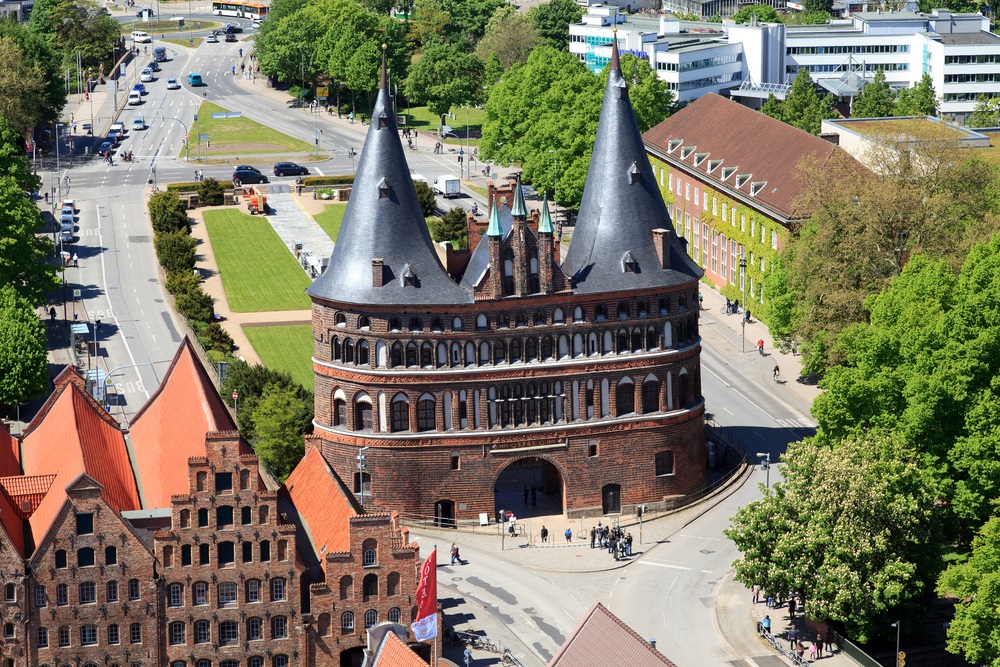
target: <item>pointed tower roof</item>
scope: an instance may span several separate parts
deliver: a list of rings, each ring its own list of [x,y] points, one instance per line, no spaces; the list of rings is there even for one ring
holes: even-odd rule
[[[188,464],[189,457],[205,456],[205,436],[212,431],[235,431],[237,427],[210,377],[197,357],[189,338],[186,335],[157,390],[133,419],[130,431],[143,508],[169,508],[172,495],[189,493]]]
[[[538,228],[538,233],[554,233],[554,227],[550,215],[547,198],[547,193],[543,198],[539,223]]]
[[[647,157],[621,70],[616,38],[612,43],[612,56],[594,148],[573,237],[562,268],[573,280],[574,291],[581,293],[596,293],[664,286],[687,282],[701,275],[701,270],[675,247],[670,254],[670,269],[661,269],[654,245],[652,231],[658,228],[672,229],[672,225]],[[635,271],[623,271],[621,259],[630,249],[636,260]]]
[[[527,217],[527,209],[524,198],[520,175],[517,176],[517,177],[512,208],[512,216],[519,217]]]
[[[359,304],[403,305],[442,305],[472,303],[472,294],[453,281],[441,265],[421,211],[398,133],[386,71],[385,49],[384,45],[380,87],[349,200],[329,267],[306,291],[315,298]],[[383,258],[383,280],[373,281],[372,258]],[[404,282],[399,278],[407,263],[417,280]]]
[[[491,208],[488,227],[486,232],[487,236],[502,236],[504,232],[501,226],[497,203],[493,203]]]

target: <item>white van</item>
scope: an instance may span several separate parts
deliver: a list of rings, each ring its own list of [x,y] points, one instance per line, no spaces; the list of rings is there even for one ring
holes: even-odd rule
[[[132,106],[141,105],[143,101],[141,94],[139,91],[134,90],[129,93],[127,103]]]
[[[149,34],[143,31],[132,31],[131,36],[132,40],[137,43],[151,43],[152,39]]]

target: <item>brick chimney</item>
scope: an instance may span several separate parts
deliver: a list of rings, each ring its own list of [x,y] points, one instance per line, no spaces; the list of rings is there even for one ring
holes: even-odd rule
[[[384,260],[381,258],[374,258],[371,260],[372,266],[372,287],[382,287],[384,279]]]
[[[669,254],[670,232],[668,229],[660,228],[652,230],[654,248],[658,258],[661,269],[666,269],[670,268]]]

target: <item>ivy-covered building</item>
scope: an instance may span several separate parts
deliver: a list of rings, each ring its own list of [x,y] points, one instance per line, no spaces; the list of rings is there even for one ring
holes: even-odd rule
[[[744,301],[739,257],[746,256],[745,295],[751,309],[767,300],[767,283],[776,256],[788,239],[790,231],[813,212],[803,196],[807,185],[801,170],[811,165],[819,169],[842,168],[844,161],[833,159],[836,154],[847,155],[832,143],[715,94],[707,94],[643,134],[643,140],[661,192],[674,221],[676,233],[686,241],[688,255],[705,270],[705,276],[728,297]]]

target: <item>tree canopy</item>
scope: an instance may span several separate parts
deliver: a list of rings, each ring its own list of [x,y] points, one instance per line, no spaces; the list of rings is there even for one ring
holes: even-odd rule
[[[406,92],[411,101],[418,104],[426,103],[430,112],[438,116],[448,112],[453,106],[474,105],[479,103],[483,95],[482,83],[484,67],[483,61],[471,54],[465,53],[459,46],[449,43],[434,45],[424,49],[420,58],[411,66],[409,75],[406,81]]]
[[[830,95],[819,96],[811,76],[805,68],[799,70],[785,99],[781,102],[771,93],[761,109],[763,113],[812,134],[819,134],[822,120],[835,117],[834,98]]]
[[[313,408],[312,402],[304,400],[304,391],[301,387],[278,383],[267,386],[253,410],[252,417],[256,434],[253,443],[255,451],[279,479],[285,480],[304,455],[304,433],[311,433],[312,428]]]
[[[484,36],[477,45],[476,53],[484,61],[495,55],[505,70],[516,62],[525,63],[532,50],[542,41],[535,24],[525,14],[517,13],[511,4],[499,10],[489,22]]]
[[[80,53],[83,67],[111,66],[114,46],[120,36],[120,25],[94,0],[62,0],[50,10],[48,18],[51,27],[50,38],[51,45],[62,55],[62,67],[76,67],[76,54]]]
[[[48,237],[37,235],[42,226],[41,212],[25,195],[21,186],[14,176],[0,176],[0,247],[4,248],[0,256],[0,285],[10,285],[34,307],[44,303],[48,294],[57,288],[56,267],[44,261],[52,252],[52,243]]]
[[[0,54],[0,117],[4,118],[19,136],[24,136],[26,129],[56,118],[66,101],[65,85],[60,72],[60,57],[49,43],[48,39],[31,31],[23,25],[13,20],[0,21]],[[12,44],[17,50],[16,54],[11,48]]]
[[[851,116],[859,118],[877,118],[893,116],[895,104],[895,96],[887,83],[884,71],[879,69],[872,80],[865,85],[854,100],[851,109]]]
[[[0,404],[13,405],[44,396],[48,388],[48,368],[45,326],[34,311],[34,304],[23,296],[11,284],[5,284],[0,290]]]
[[[751,20],[751,16],[756,16],[757,23],[780,23],[784,22],[783,18],[772,6],[764,4],[756,4],[752,5],[744,6],[731,16],[731,19],[737,24],[749,23]]]
[[[580,21],[583,15],[583,8],[573,0],[550,0],[533,7],[528,11],[528,17],[534,24],[539,34],[546,44],[562,51],[568,48],[569,40],[569,26]]]
[[[1000,123],[1000,98],[989,97],[981,93],[977,98],[976,105],[973,112],[967,120],[967,126],[974,128],[982,128],[997,127]]]
[[[938,100],[930,74],[924,73],[919,82],[913,87],[900,90],[895,105],[894,116],[937,116]]]

